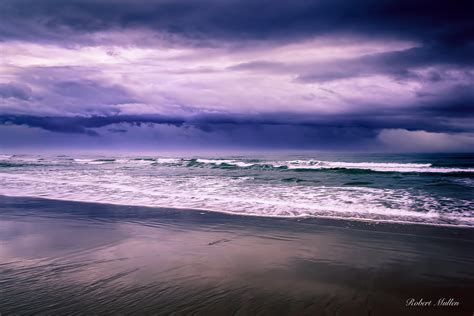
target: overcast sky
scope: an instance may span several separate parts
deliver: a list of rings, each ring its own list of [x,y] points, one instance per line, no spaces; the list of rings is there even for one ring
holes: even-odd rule
[[[1,0],[0,5],[0,150],[31,149],[95,149],[148,150],[214,148],[427,151],[473,151],[474,142],[474,1],[363,0],[359,1],[335,0],[303,1],[153,0]]]

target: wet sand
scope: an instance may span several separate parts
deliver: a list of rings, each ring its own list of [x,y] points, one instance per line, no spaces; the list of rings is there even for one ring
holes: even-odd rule
[[[474,229],[416,225],[382,224],[322,219],[286,219],[247,217],[192,210],[161,209],[23,198],[0,197],[0,314],[129,314],[272,315],[472,315],[474,308]],[[446,301],[458,306],[436,306],[439,299]],[[411,298],[425,306],[406,306]]]

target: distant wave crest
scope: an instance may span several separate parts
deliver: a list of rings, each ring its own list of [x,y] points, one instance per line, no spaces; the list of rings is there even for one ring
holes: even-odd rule
[[[447,167],[435,166],[430,163],[409,163],[387,162],[358,162],[328,161],[312,159],[299,160],[268,161],[252,159],[226,159],[192,158],[188,159],[180,158],[153,157],[131,158],[70,158],[64,157],[60,159],[36,159],[4,155],[0,157],[0,168],[30,165],[62,164],[103,165],[101,164],[142,165],[194,167],[228,169],[235,169],[240,168],[262,170],[289,170],[302,172],[317,171],[363,172],[388,172],[411,173],[474,173],[474,168]]]
[[[198,166],[209,165],[226,168],[231,167],[263,169],[296,170],[296,171],[327,170],[353,169],[358,170],[366,170],[376,172],[401,172],[424,173],[450,173],[467,172],[474,173],[474,168],[452,168],[434,167],[430,163],[391,163],[369,162],[348,162],[332,161],[310,160],[299,160],[264,162],[248,162],[236,160],[222,159],[193,159],[187,166]]]

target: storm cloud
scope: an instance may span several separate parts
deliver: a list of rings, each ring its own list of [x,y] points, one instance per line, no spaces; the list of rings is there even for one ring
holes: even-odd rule
[[[153,140],[185,147],[195,144],[214,146],[343,149],[349,146],[366,150],[389,149],[412,150],[470,150],[474,133],[474,8],[473,1],[360,1],[356,4],[346,1],[226,1],[80,0],[62,1],[5,0],[0,3],[0,122],[3,130],[13,135],[12,139],[0,138],[0,146],[29,145],[28,129],[40,132],[45,141],[60,136],[80,139],[77,146],[86,146],[90,138],[104,146],[109,142],[132,139],[152,147],[156,145]],[[396,137],[411,139],[416,146],[401,146]],[[419,145],[438,140],[439,146]]]
[[[463,43],[470,40],[474,34],[472,18],[474,7],[471,1],[439,1],[417,0],[387,1],[365,0],[354,4],[344,0],[298,1],[226,1],[208,0],[190,1],[143,0],[133,1],[128,0],[100,1],[78,0],[65,1],[45,0],[40,1],[28,0],[4,0],[2,4],[1,16],[2,20],[1,37],[6,40],[17,39],[67,42],[66,35],[81,35],[125,29],[147,30],[194,40],[227,41],[258,40],[285,40],[290,41],[316,35],[358,34],[362,36],[402,37],[414,40],[423,39],[426,43],[435,42]]]

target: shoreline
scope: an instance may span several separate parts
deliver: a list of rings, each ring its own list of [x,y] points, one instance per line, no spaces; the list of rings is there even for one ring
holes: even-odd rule
[[[305,220],[329,220],[365,223],[369,225],[379,225],[386,224],[397,225],[420,226],[438,227],[466,229],[473,229],[474,225],[462,225],[439,223],[431,223],[408,221],[403,221],[379,219],[373,219],[353,217],[335,216],[310,216],[306,215],[296,216],[272,215],[244,214],[234,212],[206,209],[196,209],[190,208],[150,206],[142,205],[92,201],[76,200],[31,196],[10,195],[0,194],[0,199],[3,197],[7,198],[30,199],[36,199],[50,201],[55,201],[77,203],[105,205],[142,208],[153,210],[173,210],[189,212],[206,212],[232,216],[262,218],[284,219]]]

